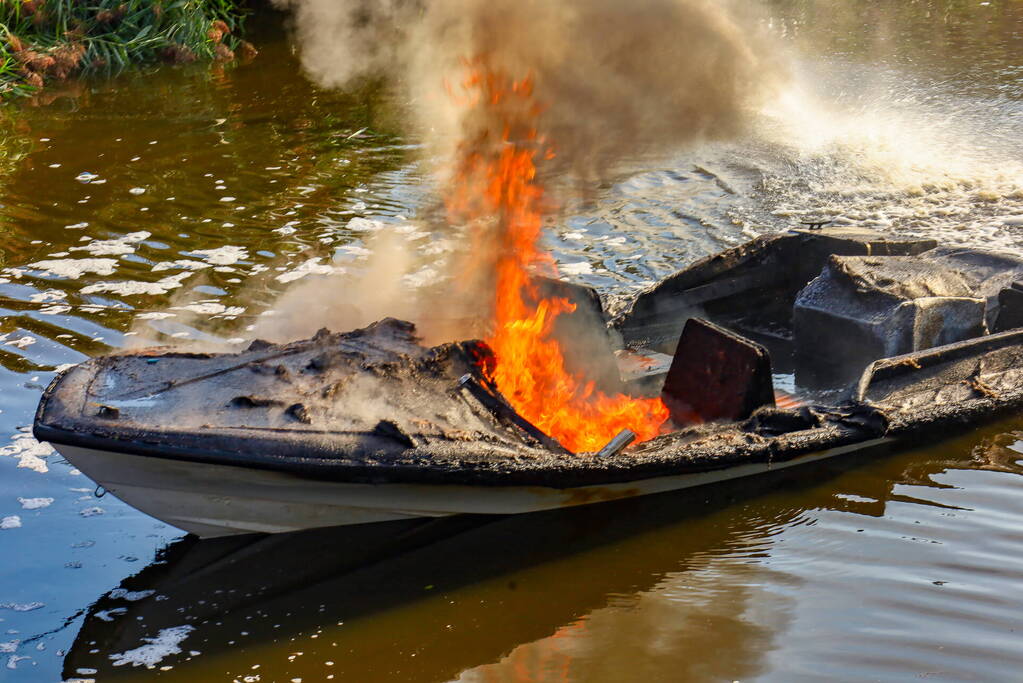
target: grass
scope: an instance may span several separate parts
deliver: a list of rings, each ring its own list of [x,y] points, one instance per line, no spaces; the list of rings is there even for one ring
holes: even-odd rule
[[[253,46],[236,38],[244,16],[236,0],[0,0],[0,99],[31,94],[50,82],[61,81],[78,73],[99,72],[113,73],[135,64],[158,61],[184,63],[199,60],[232,61],[237,50],[242,58],[254,52]]]

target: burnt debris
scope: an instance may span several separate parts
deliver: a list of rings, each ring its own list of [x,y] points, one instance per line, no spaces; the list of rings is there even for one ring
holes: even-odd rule
[[[745,419],[755,410],[763,406],[775,406],[770,356],[762,346],[742,336],[702,319],[692,318],[686,324],[663,386],[662,398],[670,411],[672,420],[679,425],[718,421],[736,421]]]
[[[532,279],[539,298],[559,298],[567,300],[574,306],[574,310],[560,314],[553,323],[552,338],[558,342],[563,354],[566,368],[572,374],[584,376],[595,382],[596,387],[606,394],[611,395],[622,392],[624,388],[611,337],[606,332],[607,325],[603,302],[593,287],[537,276]]]
[[[637,434],[629,429],[623,429],[595,454],[599,458],[612,457],[620,453],[637,439]]]
[[[519,418],[520,425],[508,416],[518,417],[491,386],[486,390],[492,401],[503,404],[504,413],[452,398],[451,392],[463,375],[485,383],[479,364],[490,353],[480,342],[471,341],[426,348],[419,344],[412,323],[387,318],[361,330],[340,334],[320,330],[313,338],[286,344],[254,343],[239,354],[181,354],[170,352],[158,357],[121,355],[89,361],[95,375],[83,388],[92,406],[91,414],[109,419],[117,417],[124,429],[155,430],[171,425],[176,430],[256,430],[290,435],[295,440],[307,437],[350,439],[361,444],[359,451],[385,453],[395,448],[408,449],[427,442],[472,439],[556,448],[558,444]],[[72,406],[64,406],[64,418],[73,416]]]
[[[276,407],[286,405],[282,400],[264,397],[248,395],[240,395],[230,400],[230,405],[245,408]]]
[[[312,418],[309,410],[304,403],[294,403],[286,409],[285,414],[297,421],[304,424],[312,424]]]
[[[800,292],[794,303],[793,330],[800,382],[810,386],[828,386],[853,381],[872,360],[908,353],[979,336],[986,332],[984,299],[973,296],[973,289],[960,271],[940,262],[911,257],[892,257],[832,256],[820,275]]]
[[[539,445],[556,452],[569,453],[558,441],[547,435],[519,414],[503,397],[494,385],[488,379],[474,377],[472,373],[467,373],[458,379],[458,387],[466,391],[498,420],[502,423],[518,428]]]

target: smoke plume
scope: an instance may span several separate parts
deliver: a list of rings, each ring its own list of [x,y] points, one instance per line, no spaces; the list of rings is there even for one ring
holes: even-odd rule
[[[480,336],[482,332],[477,321],[455,314],[468,308],[453,300],[452,283],[440,276],[438,267],[450,255],[443,252],[424,256],[416,251],[401,231],[380,230],[366,241],[368,256],[360,262],[331,275],[303,279],[293,285],[276,302],[271,316],[261,316],[251,331],[252,336],[276,342],[285,342],[310,336],[323,327],[336,331],[346,331],[366,326],[388,316],[415,322],[419,333],[427,344],[437,344],[454,339]]]
[[[291,8],[303,65],[310,77],[327,86],[344,86],[361,77],[386,74],[399,82],[414,105],[419,131],[430,145],[451,145],[479,123],[465,120],[465,109],[451,96],[464,72],[464,60],[483,57],[513,78],[531,76],[544,110],[538,126],[558,149],[558,164],[586,177],[599,175],[619,158],[709,137],[729,136],[740,130],[749,108],[775,77],[776,66],[765,57],[754,22],[738,18],[750,14],[747,1],[741,13],[724,0],[481,0],[450,0],[426,3],[409,0],[276,0],[279,5]]]
[[[416,134],[423,140],[444,189],[465,169],[464,161],[475,145],[486,156],[508,139],[508,121],[525,124],[510,134],[517,140],[527,126],[536,129],[545,159],[537,167],[537,184],[543,186],[547,214],[558,204],[553,178],[576,178],[583,187],[612,172],[618,162],[700,140],[736,135],[776,77],[777,69],[766,57],[746,3],[742,14],[727,0],[452,0],[429,2],[416,0],[274,0],[292,11],[294,31],[305,72],[323,86],[344,87],[368,77],[386,76],[409,101]],[[391,286],[375,275],[345,288],[354,302],[363,294],[402,303],[369,311],[373,319],[400,314],[419,323],[441,309],[443,319],[486,319],[495,264],[508,246],[502,220],[460,226],[456,223],[424,227],[463,236],[463,255],[451,254],[447,272],[458,274],[453,287],[436,287],[420,293],[409,310],[410,297],[394,296],[395,273]],[[465,83],[472,66],[483,62],[486,72],[512,80],[529,79],[532,94],[524,105],[538,111],[508,112],[515,103],[484,107],[472,99],[489,90]],[[281,302],[302,304],[309,296],[299,292]],[[310,317],[303,311],[291,317],[299,322]],[[343,316],[313,316],[326,321]]]

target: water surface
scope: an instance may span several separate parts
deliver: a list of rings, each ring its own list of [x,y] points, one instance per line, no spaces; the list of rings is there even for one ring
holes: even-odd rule
[[[145,71],[109,81],[89,81],[0,113],[0,437],[8,439],[0,454],[0,679],[324,680],[520,681],[721,680],[1016,680],[1023,665],[1021,641],[1023,420],[983,428],[950,443],[886,457],[880,455],[762,482],[522,519],[464,520],[377,532],[324,532],[259,544],[199,543],[107,496],[95,498],[94,484],[27,434],[40,392],[59,367],[136,343],[223,342],[246,337],[291,285],[338,270],[365,269],[375,233],[392,232],[422,254],[443,253],[444,239],[416,228],[437,202],[419,142],[405,135],[403,107],[380,82],[337,93],[315,88],[302,77],[281,31],[272,20],[256,27],[262,53],[253,63],[211,72],[201,67]],[[814,218],[869,225],[892,233],[933,235],[945,242],[1023,251],[1023,5],[1011,2],[778,2],[764,16],[791,60],[792,79],[742,139],[633,162],[583,199],[569,199],[545,237],[567,277],[595,285],[610,295],[628,293],[707,253]],[[324,306],[346,292],[325,291]]]

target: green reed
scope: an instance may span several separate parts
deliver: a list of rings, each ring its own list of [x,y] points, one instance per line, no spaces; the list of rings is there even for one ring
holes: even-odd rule
[[[75,74],[98,71],[113,73],[134,64],[158,61],[184,63],[199,60],[231,61],[236,50],[249,51],[252,47],[236,38],[244,16],[236,0],[0,0],[0,99],[31,93],[49,83],[61,81]]]

